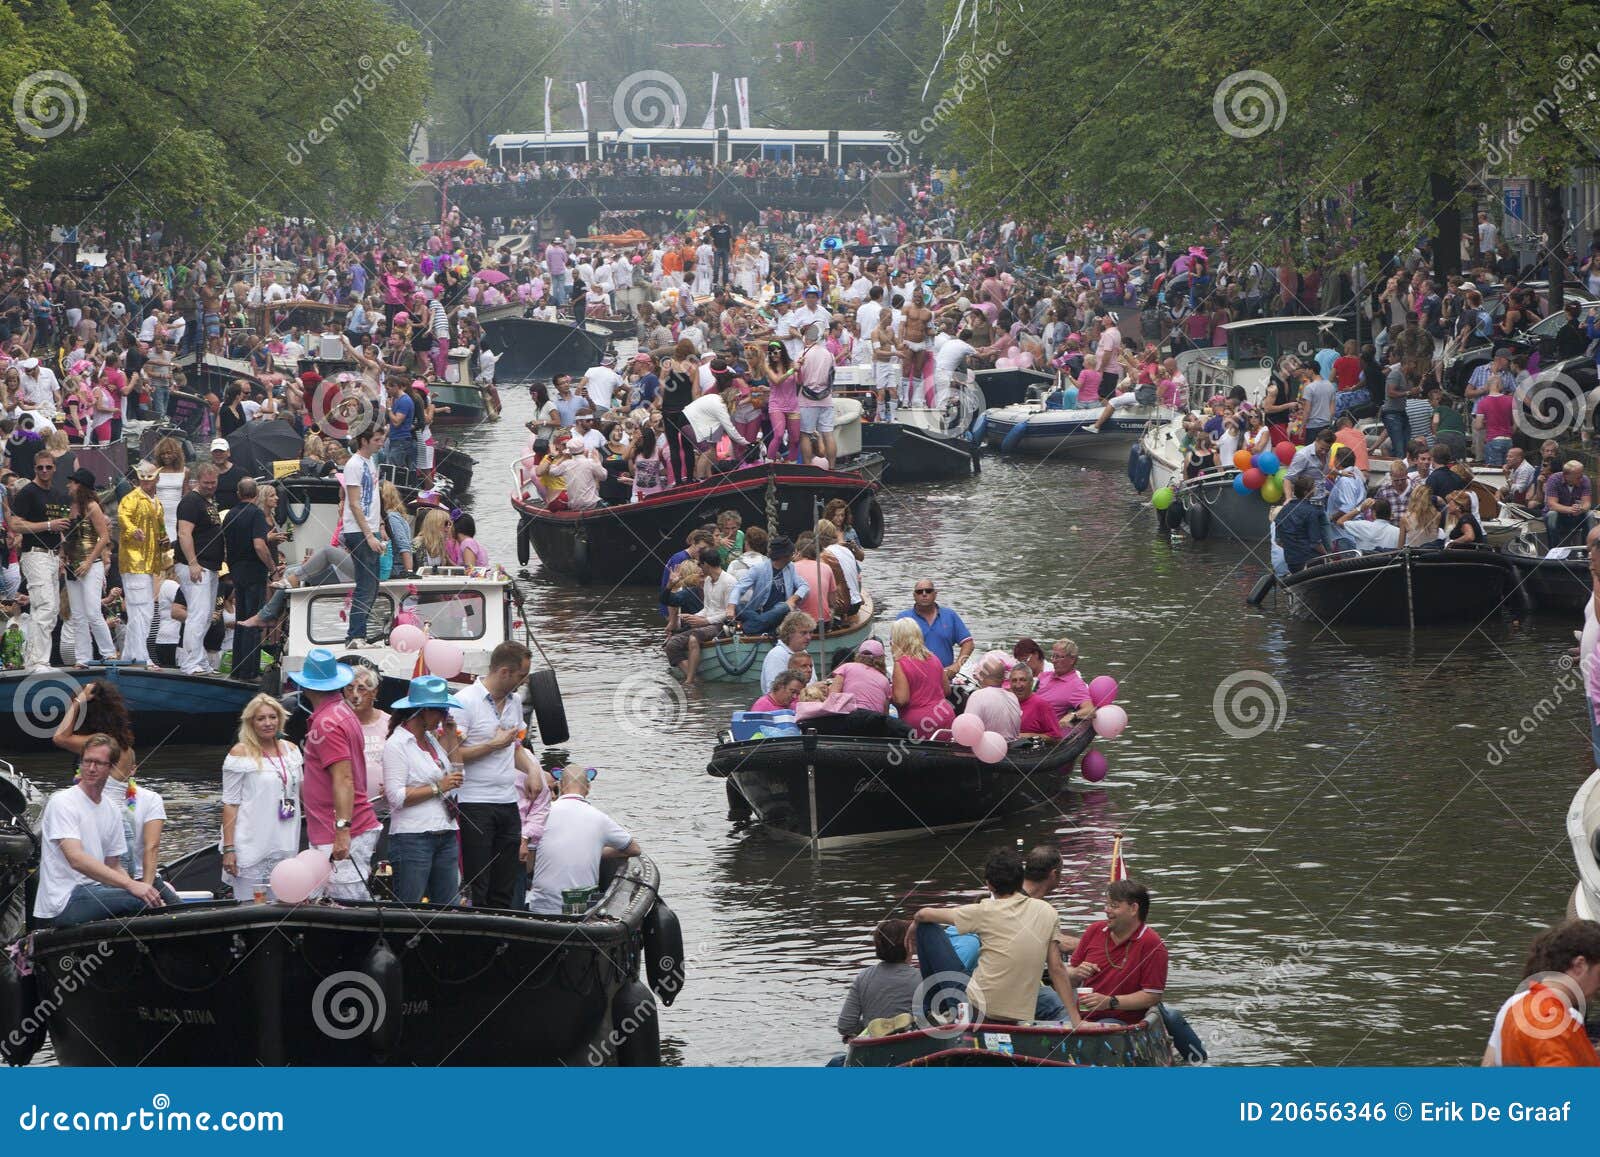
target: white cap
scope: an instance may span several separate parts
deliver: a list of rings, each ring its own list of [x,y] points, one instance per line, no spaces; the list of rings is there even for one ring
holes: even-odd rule
[[[219,450],[230,451],[231,447],[227,439],[219,437],[213,440],[210,446],[210,450],[215,451]]]

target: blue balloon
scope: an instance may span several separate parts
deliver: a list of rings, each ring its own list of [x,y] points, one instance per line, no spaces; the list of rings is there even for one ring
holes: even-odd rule
[[[1281,469],[1282,464],[1276,453],[1269,450],[1258,455],[1255,461],[1258,468],[1262,470],[1263,474],[1270,476],[1274,475]]]
[[[1250,494],[1250,492],[1244,481],[1242,474],[1236,474],[1232,481],[1232,486],[1235,491],[1242,496]]]

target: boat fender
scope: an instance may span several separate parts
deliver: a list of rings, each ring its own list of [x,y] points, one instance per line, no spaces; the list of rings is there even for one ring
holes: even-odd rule
[[[659,897],[644,925],[645,961],[650,988],[659,996],[663,1004],[670,1007],[685,983],[683,934],[679,920],[669,906]]]
[[[591,578],[589,545],[581,530],[574,540],[573,551],[574,573],[578,582],[582,584],[588,584]]]
[[[612,1038],[616,1043],[614,1054],[618,1067],[658,1067],[660,1063],[660,1046],[659,1023],[656,1002],[649,989],[635,977],[620,987],[612,1001]]]
[[[967,432],[966,437],[975,444],[979,445],[983,443],[987,425],[987,413],[981,413]]]
[[[1197,541],[1203,541],[1208,537],[1211,526],[1211,512],[1199,494],[1195,493],[1191,495],[1185,504],[1185,516],[1190,536]]]
[[[730,777],[725,777],[725,788],[728,804],[728,819],[732,822],[740,822],[753,818],[754,812],[748,801]],[[727,772],[712,772],[725,776]]]
[[[1259,579],[1247,597],[1247,604],[1251,606],[1260,606],[1267,595],[1277,583],[1277,574],[1269,572]]]
[[[300,526],[305,524],[311,516],[313,503],[309,499],[299,505],[297,514],[297,505],[291,500],[287,500],[280,503],[280,509],[283,518],[295,526]]]
[[[1028,420],[1024,419],[1016,424],[1012,429],[1005,434],[1000,446],[1002,453],[1013,453],[1018,450],[1023,439],[1027,435]]]
[[[368,1035],[373,1051],[381,1056],[387,1055],[398,1041],[403,1020],[403,970],[399,959],[385,940],[380,938],[373,946],[363,962],[362,973],[375,984],[377,1003]]]
[[[4,953],[0,951],[0,1063],[20,1067],[28,1065],[44,1042],[47,1018],[40,1013],[40,1003],[37,997],[37,979],[35,974],[24,975],[18,972],[14,962]]]
[[[516,553],[519,565],[523,567],[527,566],[530,556],[530,541],[529,536],[531,520],[525,516],[521,516],[518,523]]]
[[[570,730],[556,674],[552,669],[544,668],[531,673],[527,682],[527,699],[537,725],[540,742],[546,746],[555,746],[566,742],[570,737]]]
[[[1150,459],[1142,445],[1136,443],[1130,450],[1128,465],[1128,478],[1137,493],[1144,493],[1149,486],[1152,466]]]
[[[876,497],[869,494],[857,500],[851,508],[851,519],[861,545],[867,549],[876,549],[882,545],[885,531],[884,515]]]
[[[984,444],[981,439],[972,442],[970,447],[971,465],[972,472],[975,476],[981,474],[981,460],[983,452]]]

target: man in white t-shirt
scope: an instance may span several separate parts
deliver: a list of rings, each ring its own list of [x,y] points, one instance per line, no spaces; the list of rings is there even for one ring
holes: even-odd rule
[[[1490,221],[1488,213],[1480,211],[1477,216],[1478,251],[1480,255],[1492,255],[1496,252],[1498,244],[1498,227]]]
[[[942,344],[937,344],[934,353],[934,378],[936,393],[936,405],[942,406],[950,388],[953,374],[965,359],[977,353],[976,349],[970,342],[971,332],[963,329],[958,336],[950,338]]]
[[[716,637],[726,619],[727,606],[733,599],[737,581],[723,566],[720,553],[714,546],[701,549],[696,559],[703,573],[703,608],[701,612],[686,614],[673,607],[675,618],[669,624],[670,634],[665,645],[665,651],[668,661],[683,671],[686,687],[694,686],[702,645]]]
[[[129,915],[179,901],[171,890],[140,882],[120,866],[129,850],[122,816],[104,795],[111,769],[123,755],[119,743],[104,734],[90,737],[80,757],[78,782],[51,795],[41,819],[42,842],[37,892],[33,914],[38,926],[68,927],[96,920]]]
[[[578,393],[587,395],[596,414],[602,414],[615,406],[615,392],[624,386],[624,379],[610,367],[602,365],[588,368],[576,388]]]
[[[348,617],[346,647],[358,648],[366,642],[369,615],[377,594],[379,560],[382,554],[385,535],[381,513],[380,481],[373,460],[374,454],[382,447],[386,432],[382,424],[375,423],[371,428],[359,431],[352,437],[354,451],[343,470],[346,505],[342,544],[349,552],[355,571],[355,585]]]
[[[457,793],[460,820],[462,875],[474,908],[517,908],[523,899],[515,895],[521,843],[521,825],[516,781],[536,769],[530,753],[517,739],[524,722],[516,691],[527,682],[532,655],[524,645],[509,641],[496,646],[489,659],[490,672],[456,695],[462,706],[451,709],[464,743],[454,755],[464,766],[464,781]]]
[[[535,860],[529,907],[535,914],[560,914],[563,908],[563,893],[579,888],[598,888],[600,866],[604,859],[633,857],[642,854],[635,837],[587,800],[591,784],[585,771],[570,766],[561,774],[561,794],[551,806]]]

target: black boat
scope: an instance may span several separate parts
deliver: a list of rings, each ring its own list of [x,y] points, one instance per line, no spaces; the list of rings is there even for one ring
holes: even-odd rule
[[[435,435],[434,444],[434,475],[449,479],[452,496],[458,498],[466,497],[470,490],[476,459],[458,447],[447,437]]]
[[[1456,623],[1478,623],[1494,614],[1514,592],[1517,576],[1511,557],[1483,546],[1458,548],[1411,548],[1358,555],[1344,553],[1278,580],[1278,585],[1314,618],[1328,625],[1411,627]]]
[[[1179,1061],[1159,1010],[1152,1009],[1136,1025],[1089,1021],[1076,1030],[1067,1025],[955,1024],[913,1029],[880,1037],[858,1037],[848,1042],[845,1067],[1057,1067],[1080,1066],[1109,1067],[1174,1067]]]
[[[237,736],[240,715],[260,687],[224,675],[192,674],[170,669],[156,670],[120,660],[31,672],[14,670],[0,672],[0,752],[47,752],[55,749],[51,737],[77,692],[90,682],[105,680],[115,687],[127,703],[137,742],[145,750],[171,745],[231,743]]]
[[[875,494],[877,484],[859,474],[784,463],[763,463],[713,475],[709,479],[671,488],[635,503],[624,502],[582,511],[555,511],[514,499],[519,514],[518,559],[525,566],[532,552],[549,571],[587,583],[657,585],[667,559],[683,548],[689,531],[713,522],[722,510],[737,510],[742,525],[759,525],[792,538],[814,526],[827,502],[837,498],[851,503],[852,521],[863,546],[873,549],[883,541],[883,515]]]
[[[76,1066],[486,1065],[645,1066],[660,1064],[657,1000],[670,1005],[683,984],[682,937],[676,917],[659,898],[659,871],[647,857],[628,860],[607,882],[598,903],[582,916],[543,916],[521,911],[402,906],[384,902],[288,905],[204,901],[60,930],[38,930],[21,943],[31,976],[11,976],[0,1011],[42,1009],[58,1063]],[[179,892],[221,892],[219,855],[209,847],[162,871]],[[25,1065],[41,1042],[37,1034],[6,1058]],[[20,1030],[15,1014],[0,1035]]]
[[[485,344],[498,355],[496,374],[501,381],[521,381],[550,378],[561,373],[577,375],[602,362],[608,343],[605,338],[570,324],[520,317],[505,317],[488,320],[484,325]]]
[[[979,472],[980,442],[969,439],[966,435],[940,436],[915,426],[894,422],[872,422],[861,425],[862,448],[880,453],[885,460],[884,480],[893,483],[927,481],[966,477]]]
[[[1095,737],[1089,724],[1079,724],[1059,741],[1024,740],[1012,744],[1005,760],[986,765],[967,747],[950,742],[913,740],[885,735],[824,735],[811,728],[800,736],[720,743],[715,749],[707,773],[727,780],[730,805],[735,814],[751,813],[772,832],[823,848],[918,837],[941,831],[969,828],[1049,803],[1067,786],[1067,777]]]
[[[1055,386],[1055,375],[1032,368],[991,368],[974,370],[971,377],[983,394],[985,410],[1014,405],[1028,401],[1035,392],[1042,394]]]
[[[1572,558],[1552,558],[1521,554],[1509,549],[1506,554],[1514,572],[1514,581],[1537,609],[1581,613],[1593,595],[1593,583],[1590,573],[1588,556],[1579,549]]]

